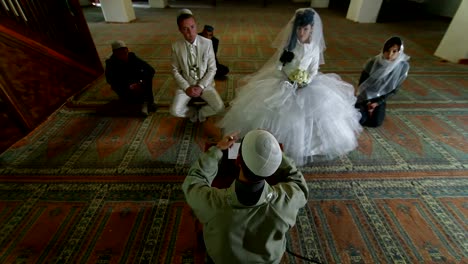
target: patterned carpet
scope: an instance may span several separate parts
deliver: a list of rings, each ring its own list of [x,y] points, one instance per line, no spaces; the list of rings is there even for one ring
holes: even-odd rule
[[[148,118],[114,113],[111,102],[117,98],[102,77],[98,79],[54,114],[38,128],[0,155],[0,263],[204,263],[205,253],[196,236],[197,228],[180,188],[189,167],[198,157],[206,145],[220,138],[222,134],[214,124],[221,115],[199,124],[173,117],[167,112],[175,87],[170,70],[170,43],[180,37],[175,23],[176,9],[158,9],[136,8],[137,21],[127,24],[105,23],[100,8],[84,8],[90,30],[102,61],[110,54],[110,42],[115,39],[124,39],[131,49],[155,67],[154,90],[160,109]],[[468,263],[467,223],[468,213],[468,148],[467,144],[468,118],[468,66],[446,62],[432,55],[450,22],[445,19],[438,19],[372,24],[358,24],[345,19],[342,11],[320,9],[327,43],[326,62],[320,71],[337,73],[345,80],[356,85],[361,69],[367,58],[376,54],[387,37],[396,33],[404,38],[406,52],[411,56],[409,77],[398,94],[389,101],[387,118],[382,128],[365,129],[359,139],[359,147],[347,156],[331,161],[318,159],[302,168],[310,188],[309,204],[300,212],[296,225],[288,235],[288,248],[300,255],[317,259],[322,263]],[[226,104],[234,98],[239,79],[259,68],[275,51],[268,45],[300,4],[262,7],[235,5],[191,9],[198,17],[199,26],[211,23],[221,41],[218,59],[232,69],[227,80],[216,81],[216,87]],[[286,253],[282,263],[307,263],[303,260]]]
[[[419,104],[421,103],[434,104],[441,107],[454,107],[465,108],[466,104],[468,81],[468,74],[459,74],[451,72],[449,73],[437,73],[437,75],[416,73],[410,75],[405,83],[404,87],[391,102],[391,104]],[[107,83],[104,76],[97,80],[82,94],[73,98],[71,104],[75,107],[93,107],[107,103],[118,98]],[[172,101],[174,94],[174,88],[176,85],[171,73],[158,73],[153,80],[153,87],[157,87],[155,91],[156,102],[161,106],[168,107]],[[236,89],[239,83],[239,79],[245,74],[229,74],[228,80],[216,80],[216,88],[222,98],[226,103],[230,101],[235,97]],[[344,80],[355,85],[358,81],[360,73],[345,73],[340,75]]]
[[[197,241],[194,221],[178,184],[170,183],[131,183],[127,184],[91,183],[75,184],[34,183],[17,185],[7,184],[0,185],[1,238],[0,263],[203,263],[204,252]],[[466,202],[458,197],[466,196],[467,179],[451,178],[400,180],[358,180],[309,181],[310,195],[308,205],[299,212],[297,223],[288,236],[288,248],[293,252],[309,258],[317,259],[322,263],[466,263],[468,247],[466,236]],[[306,263],[288,254],[284,254],[283,263]]]
[[[50,120],[32,134],[19,142],[1,156],[0,178],[8,181],[18,179],[12,175],[37,175],[41,180],[44,175],[60,176],[66,180],[79,179],[83,176],[113,175],[112,178],[130,179],[129,175],[145,175],[153,180],[171,175],[177,176],[184,175],[203,150],[205,145],[218,139],[221,135],[214,123],[216,119],[211,119],[204,123],[192,123],[187,120],[173,117],[166,111],[160,110],[157,114],[147,118],[141,118],[129,116],[102,116],[93,112],[64,109],[52,116]],[[468,108],[430,108],[405,106],[391,109],[384,125],[377,129],[365,129],[359,139],[359,147],[348,155],[337,160],[323,160],[319,158],[313,163],[303,167],[302,171],[313,174],[312,178],[322,174],[334,176],[349,173],[363,177],[362,173],[375,172],[385,173],[398,171],[402,175],[423,172],[427,175],[437,174],[447,172],[453,174],[465,174],[468,162],[466,139],[466,127]]]

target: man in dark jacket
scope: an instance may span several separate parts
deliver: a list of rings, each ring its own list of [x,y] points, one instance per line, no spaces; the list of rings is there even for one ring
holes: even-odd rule
[[[154,68],[144,61],[136,56],[133,52],[129,52],[128,48],[124,42],[119,40],[120,41],[115,41],[111,44],[113,52],[112,56],[106,60],[106,68],[105,72],[107,81],[111,86],[112,90],[116,92],[121,100],[127,103],[134,104],[141,104],[141,112],[145,117],[151,112],[156,111],[156,104],[154,103],[154,99],[152,87],[152,82],[155,72]]]
[[[215,77],[217,79],[222,78],[229,73],[229,69],[227,66],[220,64],[217,58],[217,54],[219,43],[219,39],[215,37],[214,36],[214,29],[213,27],[209,25],[205,25],[203,31],[198,35],[200,35],[211,40],[212,42],[213,47],[215,55],[216,65],[217,69]]]

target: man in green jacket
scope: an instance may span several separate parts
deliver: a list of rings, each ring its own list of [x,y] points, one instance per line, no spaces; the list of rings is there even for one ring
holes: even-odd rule
[[[188,203],[203,226],[203,235],[209,257],[216,263],[279,263],[286,249],[286,234],[295,223],[298,212],[307,203],[308,188],[302,173],[298,171],[293,161],[284,155],[276,139],[268,132],[264,130],[254,130],[247,133],[241,143],[237,160],[240,168],[239,176],[229,188],[221,189],[210,187],[218,171],[218,164],[223,155],[223,151],[231,147],[236,142],[236,135],[232,134],[225,137],[201,156],[191,168],[182,186]],[[266,182],[267,178],[272,176],[279,180],[279,184],[271,185]]]

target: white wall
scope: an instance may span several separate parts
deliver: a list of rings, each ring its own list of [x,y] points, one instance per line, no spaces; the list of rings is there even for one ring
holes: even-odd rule
[[[135,14],[131,0],[100,0],[101,6],[102,11],[106,22],[122,22],[124,23],[132,21],[136,19]]]
[[[348,9],[346,18],[353,21],[361,23],[374,23],[376,22],[379,11],[382,4],[382,0],[351,0],[350,4]]]
[[[148,0],[148,3],[150,7],[157,8],[164,8],[168,6],[168,0]]]
[[[468,59],[468,34],[466,34],[466,27],[468,24],[468,0],[462,0],[462,1],[446,32],[435,53],[435,55],[442,58],[452,62],[458,63],[462,59]]]
[[[312,0],[310,1],[311,5],[310,6],[314,8],[328,8],[329,4],[329,0]]]

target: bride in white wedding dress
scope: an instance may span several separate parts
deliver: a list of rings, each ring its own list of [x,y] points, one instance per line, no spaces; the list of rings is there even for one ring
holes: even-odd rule
[[[360,114],[354,106],[356,99],[353,86],[345,82],[336,74],[324,74],[318,71],[319,65],[324,63],[323,53],[325,48],[321,19],[316,11],[311,8],[297,9],[294,16],[280,33],[272,45],[278,49],[274,56],[257,72],[248,76],[243,80],[246,84],[238,89],[238,93],[224,117],[216,124],[227,134],[238,131],[240,138],[250,130],[259,128],[267,130],[273,134],[284,147],[284,153],[293,158],[299,166],[311,161],[314,155],[320,155],[331,159],[348,153],[357,147],[357,138],[362,129],[359,123]]]

